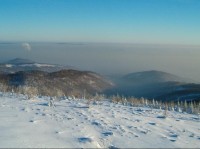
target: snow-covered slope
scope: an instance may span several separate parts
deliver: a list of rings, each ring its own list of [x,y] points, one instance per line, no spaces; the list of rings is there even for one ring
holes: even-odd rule
[[[68,99],[54,102],[55,107],[48,107],[48,97],[36,98],[32,100],[25,100],[25,96],[21,95],[0,94],[0,147],[8,148],[15,147],[21,148],[22,147],[57,147],[70,147],[95,148],[100,147],[105,148],[120,148],[124,147],[139,148],[178,148],[176,147],[196,148],[200,146],[200,116],[174,112],[168,112],[166,119],[158,118],[158,116],[163,114],[163,111],[154,109],[125,106],[121,104],[110,103],[108,100],[95,102],[89,104],[89,108],[86,100],[77,99],[71,100]]]

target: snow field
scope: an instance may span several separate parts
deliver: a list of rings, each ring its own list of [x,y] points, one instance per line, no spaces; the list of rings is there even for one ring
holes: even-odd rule
[[[23,95],[19,96],[10,96],[1,94],[0,99],[0,148],[9,148],[16,147],[20,148],[24,147],[53,148],[69,147],[84,148],[160,148],[196,148],[200,146],[200,116],[190,114],[174,112],[167,112],[167,118],[158,117],[163,115],[164,111],[157,109],[142,108],[127,106],[120,104],[112,103],[106,100],[95,102],[97,104],[90,103],[88,108],[87,101],[82,99],[54,101],[55,107],[48,107],[48,97],[36,98],[33,100],[24,100]]]

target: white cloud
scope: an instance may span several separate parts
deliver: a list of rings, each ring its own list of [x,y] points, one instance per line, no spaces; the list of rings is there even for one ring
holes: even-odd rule
[[[28,43],[22,43],[22,47],[27,51],[31,51],[31,45]]]

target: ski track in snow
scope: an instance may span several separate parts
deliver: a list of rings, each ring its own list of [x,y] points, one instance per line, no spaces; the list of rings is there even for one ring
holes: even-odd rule
[[[157,117],[163,113],[163,110],[126,106],[105,101],[96,102],[97,104],[90,103],[88,109],[87,101],[83,100],[68,100],[55,101],[55,107],[49,107],[47,98],[37,98],[33,100],[24,100],[23,96],[19,97],[11,96],[9,97],[1,94],[0,101],[0,147],[4,148],[19,147],[17,148],[27,147],[32,147],[59,148],[63,147],[90,148],[148,148],[178,148],[176,147],[196,148],[200,146],[200,116],[183,113],[169,112],[166,119]]]

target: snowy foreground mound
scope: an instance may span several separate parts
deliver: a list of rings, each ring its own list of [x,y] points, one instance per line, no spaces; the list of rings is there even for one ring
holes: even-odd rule
[[[123,148],[127,147],[136,148],[140,147],[143,148],[147,147],[158,148],[168,148],[187,147],[196,148],[200,146],[200,116],[173,112],[167,112],[167,118],[164,119],[158,116],[163,115],[163,111],[154,109],[125,106],[120,104],[111,103],[107,101],[102,101],[95,104],[91,103],[88,109],[87,101],[83,100],[63,100],[54,102],[56,107],[49,107],[47,98],[37,98],[33,100],[25,100],[23,96],[19,97],[4,95],[0,95],[0,147],[8,148],[13,147],[32,147],[54,147],[58,148],[61,147],[102,148]]]

